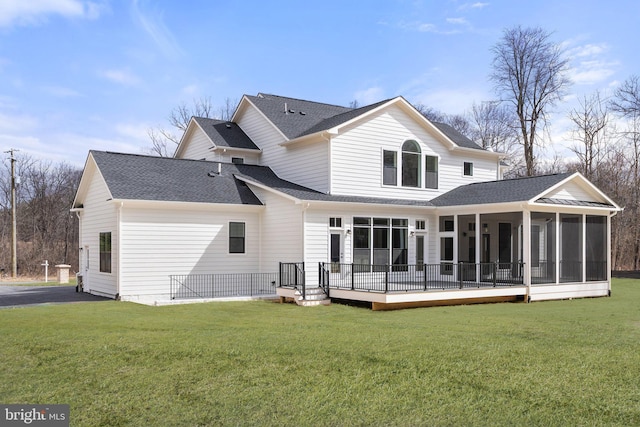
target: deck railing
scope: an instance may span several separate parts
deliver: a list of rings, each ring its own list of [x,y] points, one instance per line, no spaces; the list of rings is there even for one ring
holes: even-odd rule
[[[381,293],[458,289],[485,288],[503,286],[523,286],[523,263],[454,263],[406,265],[384,265],[329,263],[319,263],[321,287],[329,289],[343,289]]]
[[[276,292],[275,287],[278,282],[279,273],[236,273],[234,274],[202,274],[170,275],[170,291],[171,299],[221,298],[228,297],[249,297],[275,295]]]

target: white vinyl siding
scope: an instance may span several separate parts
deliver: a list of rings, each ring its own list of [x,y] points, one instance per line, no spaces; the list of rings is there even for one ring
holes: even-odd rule
[[[172,209],[127,207],[126,202],[122,212],[122,265],[121,296],[138,296],[153,295],[166,298],[169,296],[169,275],[194,274],[242,273],[259,272],[259,214],[250,212],[241,213],[242,209],[217,211],[214,205],[206,209]],[[229,222],[245,222],[245,253],[239,254],[229,253]]]
[[[597,198],[582,187],[574,182],[568,182],[560,188],[553,191],[545,195],[542,197],[551,198],[565,200],[584,201],[603,202],[602,198]]]
[[[302,206],[297,204],[293,201],[268,191],[248,185],[265,205],[266,209],[261,213],[261,228],[262,232],[261,243],[262,250],[261,265],[261,270],[265,272],[278,272],[279,262],[303,262],[303,231],[302,221],[303,215]]]
[[[497,175],[495,159],[481,156],[471,157],[474,153],[467,151],[462,154],[453,152],[398,107],[393,106],[378,113],[363,123],[357,123],[338,136],[332,139],[331,156],[332,165],[331,178],[331,194],[429,200],[460,185],[463,162],[470,161],[474,163],[474,176],[469,178],[469,182],[478,182],[495,180]],[[438,173],[438,189],[402,187],[399,182],[397,186],[382,186],[383,161],[382,157],[384,150],[402,152],[402,144],[409,139],[417,141],[422,152],[422,172],[424,176],[424,155],[439,156]]]
[[[262,149],[261,164],[268,166],[281,178],[323,192],[328,191],[329,179],[329,164],[328,144],[325,140],[296,146],[285,147],[278,145],[286,141],[260,113],[250,105],[239,119],[238,124],[247,135]]]
[[[81,215],[82,224],[81,228],[80,245],[83,249],[86,263],[86,252],[89,252],[88,268],[82,272],[85,291],[107,296],[115,297],[117,293],[117,275],[119,266],[117,260],[118,241],[117,226],[117,214],[116,205],[109,200],[111,196],[100,173],[96,170],[90,181],[89,187],[83,202],[84,209]],[[111,273],[100,272],[100,233],[111,232]]]
[[[213,148],[213,144],[207,135],[200,128],[196,126],[194,131],[188,136],[189,140],[182,142],[186,144],[186,146],[179,158],[198,160],[206,159],[207,160],[214,160],[214,155],[210,149]]]

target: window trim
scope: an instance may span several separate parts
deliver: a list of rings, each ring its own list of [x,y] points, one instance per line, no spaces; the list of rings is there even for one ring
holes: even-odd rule
[[[424,189],[439,189],[439,162],[440,158],[436,155],[425,154],[424,159]],[[429,173],[435,174],[435,186],[428,186],[429,181],[428,176]],[[428,169],[429,159],[431,158],[435,160],[435,171],[429,171]]]
[[[398,187],[398,152],[394,150],[390,150],[382,149],[382,186],[389,186]],[[387,183],[386,180],[387,175],[385,173],[387,169],[386,162],[386,157],[385,159],[386,153],[393,154],[393,158],[394,162],[393,168],[389,167],[389,170],[393,169],[395,172],[393,175],[393,183]]]
[[[246,222],[242,221],[229,221],[228,226],[228,250],[229,254],[246,254]],[[232,235],[232,225],[242,225],[242,235]],[[234,245],[241,241],[241,248],[236,249]]]
[[[108,274],[112,273],[112,232],[99,232],[99,272]]]
[[[473,162],[469,162],[465,161],[464,163],[463,161],[463,176],[466,177],[473,177],[474,175],[474,166]],[[469,173],[467,173],[467,165],[469,168]]]

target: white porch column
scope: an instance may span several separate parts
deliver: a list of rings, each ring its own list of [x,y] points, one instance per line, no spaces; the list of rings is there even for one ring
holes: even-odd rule
[[[608,291],[610,297],[611,295],[611,274],[612,266],[611,243],[611,212],[607,217],[607,271]]]
[[[476,283],[480,283],[481,279],[481,266],[480,268],[481,258],[482,229],[480,221],[480,214],[476,212],[475,217],[475,252],[476,274]]]
[[[527,287],[528,291],[528,295],[530,295],[531,281],[531,212],[527,209],[523,209],[522,216],[523,214],[523,249],[523,258],[522,262],[524,263],[523,274],[523,284]]]
[[[556,218],[555,237],[555,283],[558,284],[560,283],[560,251],[561,247],[560,243],[560,213],[556,211],[555,218]]]
[[[586,273],[586,263],[587,265],[586,248],[587,227],[586,220],[586,214],[582,214],[582,240],[581,269],[581,282],[585,283],[587,278]]]

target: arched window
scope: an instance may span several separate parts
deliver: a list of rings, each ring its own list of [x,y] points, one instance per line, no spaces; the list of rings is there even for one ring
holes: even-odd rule
[[[402,186],[411,187],[421,187],[421,151],[417,142],[413,140],[407,140],[402,146]]]

